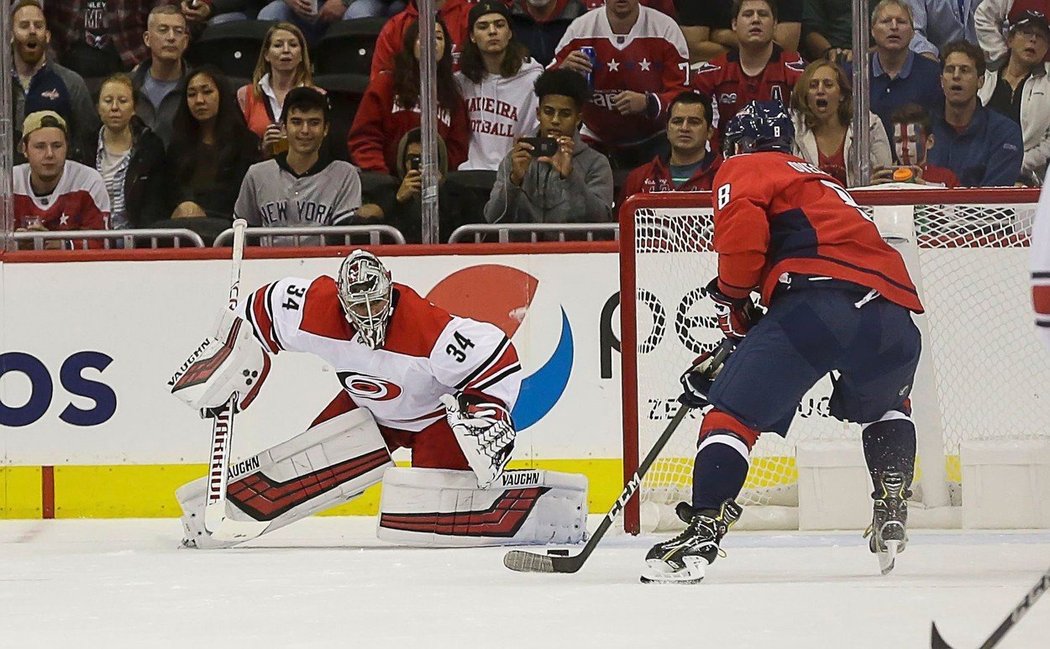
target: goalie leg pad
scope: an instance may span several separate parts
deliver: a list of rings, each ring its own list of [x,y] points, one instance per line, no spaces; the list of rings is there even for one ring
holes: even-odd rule
[[[254,338],[250,326],[232,311],[225,309],[220,313],[214,336],[205,339],[168,381],[172,393],[193,408],[202,412],[223,406],[228,402],[232,394],[237,393],[239,397],[237,410],[241,411],[247,408],[256,396],[270,369],[270,358]]]
[[[587,510],[587,480],[583,475],[541,470],[513,470],[504,472],[490,488],[478,489],[474,472],[413,468],[392,468],[384,476],[377,536],[382,540],[402,545],[434,547],[470,547],[516,545],[570,544],[581,542],[585,537]]]
[[[283,443],[249,458],[231,462],[227,499],[227,516],[235,520],[270,521],[265,534],[300,519],[350,500],[359,495],[368,487],[381,481],[383,472],[393,465],[388,449],[370,413],[363,409],[355,409],[318,422],[305,432]],[[206,486],[206,478],[201,478],[181,487],[175,494],[183,510],[182,521],[186,535],[184,545],[200,548],[229,547],[238,543],[217,541],[205,531],[203,521]]]

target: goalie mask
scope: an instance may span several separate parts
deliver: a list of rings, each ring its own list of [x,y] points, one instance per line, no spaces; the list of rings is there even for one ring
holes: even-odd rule
[[[379,259],[370,253],[362,250],[355,250],[342,262],[337,281],[337,293],[346,317],[356,330],[360,341],[372,349],[381,347],[385,339],[387,326],[393,310],[391,275]]]

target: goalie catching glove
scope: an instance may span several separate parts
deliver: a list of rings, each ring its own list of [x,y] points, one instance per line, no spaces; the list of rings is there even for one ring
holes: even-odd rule
[[[725,336],[735,340],[739,340],[746,336],[747,332],[760,320],[764,312],[750,297],[740,298],[733,298],[720,291],[718,284],[718,278],[716,277],[709,282],[706,288],[707,293],[714,302],[719,327]]]
[[[490,402],[480,402],[476,399],[461,393],[455,396],[448,394],[441,396],[441,402],[445,406],[447,420],[464,455],[477,480],[478,488],[488,488],[504,471],[512,453],[516,434],[509,411],[501,405]]]
[[[734,339],[726,338],[713,349],[700,355],[693,361],[693,365],[681,376],[680,381],[684,389],[677,401],[688,407],[696,409],[706,407],[709,403],[708,395],[715,380],[723,369],[725,361],[735,349],[737,343]]]

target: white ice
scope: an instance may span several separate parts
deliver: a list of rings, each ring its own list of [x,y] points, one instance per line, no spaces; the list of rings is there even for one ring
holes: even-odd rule
[[[792,649],[816,647],[894,649],[930,647],[929,627],[933,620],[954,649],[976,649],[1050,566],[1050,532],[916,532],[893,573],[883,578],[859,534],[731,533],[724,543],[727,556],[713,564],[704,583],[692,586],[652,586],[638,583],[641,558],[657,537],[610,536],[578,574],[551,575],[517,574],[502,567],[503,548],[456,550],[405,549],[388,546],[374,539],[374,522],[368,518],[323,518],[304,521],[240,549],[220,551],[177,550],[180,528],[175,520],[93,521],[0,521],[0,647],[213,648],[334,647],[395,648],[563,648],[647,647]],[[1050,595],[1034,606],[998,647],[1002,649],[1050,648]]]

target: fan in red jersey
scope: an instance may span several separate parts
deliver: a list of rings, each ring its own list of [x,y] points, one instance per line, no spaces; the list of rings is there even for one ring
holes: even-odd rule
[[[546,471],[505,471],[517,437],[511,416],[523,375],[515,347],[504,332],[493,324],[452,315],[393,278],[382,262],[368,251],[355,250],[343,262],[336,278],[325,275],[312,279],[287,278],[257,288],[232,311],[224,310],[215,336],[204,343],[171,381],[173,393],[195,409],[208,411],[224,405],[236,394],[243,410],[253,400],[269,369],[269,357],[286,351],[311,353],[332,366],[343,389],[304,432],[252,459],[233,464],[227,494],[227,518],[270,523],[266,532],[360,495],[367,487],[384,480],[379,538],[412,545],[488,545],[579,541],[582,537],[586,483],[583,477]],[[183,508],[187,544],[199,547],[223,546],[201,524],[206,485],[204,477],[181,488],[177,494]],[[410,448],[412,468],[392,468],[390,449]]]
[[[777,4],[771,0],[739,0],[733,4],[736,11],[731,23],[739,42],[739,49],[722,55],[706,63],[701,63],[693,78],[692,84],[694,88],[711,97],[714,105],[716,134],[712,145],[717,145],[728,121],[744,106],[752,101],[778,100],[786,106],[792,89],[804,70],[804,64],[799,54],[786,52],[774,43],[774,29],[778,23]]]
[[[681,30],[672,18],[654,9],[639,5],[639,0],[609,0],[603,8],[593,10],[573,21],[558,46],[551,67],[571,69],[587,77],[593,91],[592,99],[583,108],[583,136],[587,142],[610,157],[615,167],[632,168],[652,158],[665,148],[664,131],[667,105],[686,87],[688,70],[688,52]]]
[[[38,111],[27,116],[23,123],[22,150],[28,161],[13,168],[13,208],[16,231],[93,230],[108,229],[110,202],[103,178],[94,168],[66,159],[68,148],[68,130],[65,120],[55,111]],[[98,239],[65,242],[53,240],[46,242],[45,247],[60,248],[67,246],[100,248],[103,242]]]
[[[786,434],[802,396],[828,372],[838,370],[829,406],[832,417],[861,424],[864,454],[875,488],[869,549],[878,556],[883,574],[892,569],[896,555],[906,544],[907,497],[913,476],[916,444],[908,399],[921,349],[920,334],[910,315],[923,309],[900,254],[883,241],[877,229],[846,192],[832,177],[790,153],[795,129],[781,102],[750,103],[728,123],[725,132],[725,159],[715,177],[713,243],[718,256],[718,273],[705,289],[714,302],[718,325],[734,350],[728,357],[706,352],[682,375],[683,392],[679,400],[690,408],[713,406],[703,417],[693,473],[692,502],[679,504],[676,512],[689,524],[682,535],[653,547],[647,555],[643,582],[696,583],[704,578],[706,568],[718,557],[720,541],[743,511],[736,501],[748,473],[751,450],[762,433]],[[752,300],[752,291],[760,293],[765,312]]]

